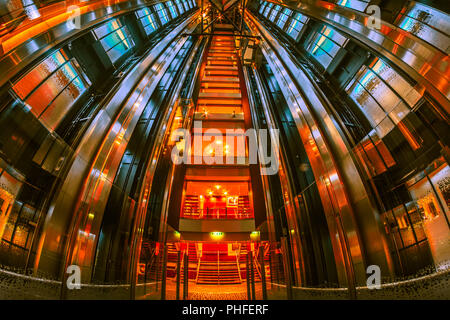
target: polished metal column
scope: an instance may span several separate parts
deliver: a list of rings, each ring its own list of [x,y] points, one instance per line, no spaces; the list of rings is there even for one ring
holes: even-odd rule
[[[166,284],[167,276],[166,271],[167,273],[168,248],[167,243],[164,248],[163,259],[162,271],[162,275],[161,294],[161,300],[165,300],[166,298]]]
[[[247,252],[246,259],[246,273],[247,291],[247,299],[250,300],[251,300],[251,290],[250,281],[249,268],[250,270],[249,261],[249,255]]]
[[[265,269],[264,258],[264,248],[261,244],[259,248],[260,260],[261,275],[262,285],[262,298],[263,300],[267,300],[267,296],[266,279]]]
[[[256,299],[255,292],[255,281],[254,277],[253,252],[251,249],[248,253],[250,264],[250,270],[251,276],[250,274],[251,284],[251,300],[255,300]]]
[[[184,255],[184,279],[183,296],[183,300],[188,300],[188,290],[189,272],[189,265],[187,249]]]
[[[176,284],[176,300],[179,300],[180,296],[180,283],[181,269],[180,271],[181,265],[181,247],[177,255],[177,267]]]
[[[293,295],[292,292],[292,281],[290,269],[291,265],[291,260],[289,256],[288,244],[287,241],[288,241],[286,237],[281,237],[281,248],[282,252],[285,281],[286,282],[287,298],[288,300],[292,300]]]

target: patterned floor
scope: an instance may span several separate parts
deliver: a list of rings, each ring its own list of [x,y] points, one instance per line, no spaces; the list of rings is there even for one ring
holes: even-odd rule
[[[193,281],[189,283],[188,292],[188,300],[247,300],[247,286],[245,282],[239,285],[209,285],[197,284]],[[168,280],[166,290],[166,300],[176,300],[176,285],[175,281]],[[160,286],[157,291],[156,288],[150,288],[144,296],[139,297],[139,299],[148,299],[152,300],[161,298]],[[256,299],[262,299],[260,284],[255,287]],[[182,297],[182,285],[180,291],[180,300]]]

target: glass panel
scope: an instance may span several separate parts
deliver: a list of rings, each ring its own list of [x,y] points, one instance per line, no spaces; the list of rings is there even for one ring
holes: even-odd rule
[[[398,250],[404,247],[403,245],[403,241],[401,237],[399,226],[398,227],[397,221],[393,215],[392,211],[389,211],[382,214],[382,218],[384,216],[385,223],[385,227],[387,227],[387,233],[389,233],[393,242],[394,248],[395,246]]]
[[[148,35],[155,31],[158,27],[158,25],[154,16],[150,11],[150,9],[146,8],[145,9],[139,10],[137,13],[143,26],[146,33]]]
[[[380,105],[387,113],[391,111],[398,104],[400,100],[390,88],[374,73],[369,69],[366,74],[360,82],[365,88]]]
[[[127,28],[121,24],[119,20],[115,19],[116,20],[109,21],[107,24],[95,29],[94,32],[100,40],[100,42],[113,63],[118,59],[134,45],[133,40],[132,40]]]
[[[318,46],[314,46],[311,51],[312,54],[318,62],[324,66],[324,68],[327,68],[330,64],[332,61],[332,57],[326,53],[327,52],[323,50]]]
[[[374,128],[385,116],[384,111],[373,98],[365,89],[364,85],[361,85],[359,81],[355,81],[352,87],[350,87],[348,92],[350,97],[352,98],[364,113]],[[362,80],[365,81],[364,77]]]
[[[430,178],[438,195],[443,208],[447,213],[450,209],[450,167],[446,164],[441,165],[434,173],[430,174]]]
[[[166,2],[168,8],[171,14],[172,19],[173,18],[175,18],[179,15],[178,14],[175,7],[172,2],[173,1],[170,1]]]
[[[404,79],[382,60],[375,58],[369,66],[362,66],[353,80],[349,84],[346,89],[350,96],[358,105],[365,114],[373,127],[376,127],[378,134],[382,138],[394,128],[394,123],[400,126],[403,119],[410,114],[411,107],[415,105],[421,99],[421,95]],[[417,149],[414,145],[412,149]],[[389,113],[389,117],[385,116]]]
[[[378,136],[375,131],[372,131],[369,135],[373,143],[376,147],[383,160],[387,167],[391,167],[395,165],[396,163],[391,154],[384,143]]]
[[[441,214],[440,206],[438,202],[437,198],[429,181],[425,178],[415,184],[410,190],[411,194],[413,198],[416,202],[419,208],[419,211],[424,220],[432,220],[437,217]]]
[[[295,13],[295,14],[291,21],[287,30],[287,34],[293,38],[295,40],[297,40],[299,34],[303,28],[306,23],[308,19],[304,16],[299,13]]]
[[[328,26],[324,26],[320,31],[315,33],[312,37],[311,40],[306,48],[307,51],[315,57],[317,61],[321,63],[325,68],[327,68],[340,49],[345,42],[346,38],[342,36]]]
[[[161,22],[163,25],[167,23],[169,20],[167,12],[163,5],[160,3],[155,5],[155,8],[157,12]]]
[[[375,176],[375,171],[374,173],[373,167],[370,163],[370,162],[365,153],[362,144],[358,144],[355,148],[354,151],[359,161],[362,165],[365,170],[366,173],[369,178]]]
[[[423,226],[422,216],[421,216],[419,211],[414,202],[409,202],[405,204],[409,217],[410,220],[414,227],[414,230],[416,235],[417,241],[421,241],[426,239],[426,236],[424,231]]]
[[[64,66],[59,69],[33,92],[25,101],[31,108],[31,110],[38,118],[42,113],[47,107],[55,98],[77,75],[75,70],[70,63],[66,63]]]
[[[280,6],[276,5],[271,12],[269,18],[270,21],[274,22],[274,21],[278,14],[281,8]]]
[[[371,69],[376,73],[386,82],[391,86],[396,93],[400,95],[405,102],[411,107],[415,106],[416,103],[420,100],[421,96],[419,92],[418,92],[402,77],[382,60],[377,58],[371,63]]]
[[[288,18],[292,13],[292,10],[288,9],[289,8],[284,8],[281,13],[279,18],[277,22],[277,26],[283,29]]]
[[[450,34],[450,23],[448,19],[448,15],[434,8],[428,6],[424,4],[418,3],[416,2],[412,8],[408,11],[407,16],[411,17],[429,25],[434,27],[435,29],[440,30],[447,35]]]
[[[181,0],[175,0],[175,3],[181,15],[182,14],[185,12],[185,9],[183,5],[180,1]]]
[[[20,209],[21,206],[17,205],[14,201],[21,187],[21,183],[12,176],[5,171],[0,169],[0,235],[0,239],[5,239],[9,241],[11,240],[14,225],[18,215],[17,213]]]
[[[375,129],[379,137],[382,138],[388,134],[395,126],[391,119],[388,118],[390,117],[386,117],[385,119],[380,122],[380,123]]]
[[[433,258],[436,264],[445,263],[449,261],[450,257],[450,243],[448,240],[450,236],[450,229],[439,197],[436,193],[429,179],[426,177],[421,180],[410,187],[409,190],[414,201],[423,220],[424,228],[424,232],[428,240]],[[436,178],[433,180],[441,184],[450,181],[448,165],[444,165],[432,172],[431,176]]]
[[[263,15],[266,17],[267,17],[270,11],[273,6],[273,3],[268,3],[264,11]]]
[[[359,0],[338,0],[337,3],[338,4],[345,7],[364,12],[367,6],[369,1]]]
[[[416,240],[414,236],[413,230],[408,219],[408,217],[405,209],[403,205],[401,205],[393,209],[393,212],[395,217],[402,237],[403,243],[405,247],[412,245],[416,243]]]
[[[111,60],[113,62],[117,61],[131,46],[126,42],[122,42],[120,43],[114,47],[109,51],[107,53]]]
[[[267,3],[265,1],[260,7],[258,11],[261,15],[266,7]]]
[[[410,113],[410,109],[401,101],[399,103],[393,110],[389,115],[389,117],[393,120],[395,124],[397,124],[401,121]]]
[[[113,20],[95,29],[94,32],[98,39],[101,39],[115,30],[120,28],[120,26],[117,20]]]
[[[13,86],[13,89],[18,95],[21,99],[25,99],[30,92],[35,88],[60,66],[66,62],[65,58],[59,50],[46,59],[31,71],[27,74]]]
[[[67,88],[59,94],[59,95],[53,102],[45,111],[41,116],[41,120],[46,126],[52,130],[55,130],[57,126],[64,117],[81,94],[87,89],[79,77],[75,78],[71,84],[67,86]]]
[[[366,138],[360,143],[362,144],[367,155],[368,161],[369,161],[368,166],[372,165],[372,170],[374,170],[376,175],[380,174],[386,171],[387,169],[377,150],[374,145],[370,139]]]
[[[421,39],[435,46],[445,52],[447,52],[450,42],[449,36],[450,30],[450,25],[448,15],[438,10],[419,3],[415,3],[402,18],[399,22],[399,27],[415,35]]]
[[[114,32],[101,39],[100,42],[105,50],[108,51],[119,43],[126,39],[123,31],[124,29],[122,28],[118,30],[116,31],[118,32]]]

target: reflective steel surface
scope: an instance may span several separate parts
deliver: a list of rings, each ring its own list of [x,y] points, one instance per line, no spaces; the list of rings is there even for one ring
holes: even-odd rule
[[[381,30],[367,28],[368,15],[364,13],[353,10],[325,1],[303,1],[295,5],[289,5],[288,7],[301,13],[327,23],[356,40],[362,45],[374,50],[377,54],[385,57],[405,72],[418,83],[417,89],[420,93],[425,89],[430,92],[448,113],[450,112],[450,70],[448,46],[444,45],[445,51],[433,46],[414,35],[398,27],[381,20]]]
[[[80,8],[80,12],[67,12],[64,6],[63,11],[47,20],[43,17],[41,22],[33,20],[22,29],[18,30],[7,38],[1,38],[2,49],[0,52],[0,86],[2,86],[25,66],[35,59],[73,36],[89,30],[107,19],[129,12],[133,11],[148,4],[154,3],[154,1],[144,1],[140,0],[126,1],[116,1],[112,2],[101,0],[93,2],[81,2],[84,6]],[[79,19],[80,27],[78,30],[73,23],[68,23],[68,18],[79,13]]]
[[[85,280],[90,278],[94,250],[108,195],[119,163],[134,127],[140,115],[150,96],[172,60],[185,41],[186,37],[177,37],[184,32],[191,33],[197,24],[197,13],[177,27],[171,32],[147,54],[141,63],[131,70],[113,96],[107,97],[105,104],[90,126],[79,145],[71,162],[71,167],[63,185],[54,198],[45,223],[36,261],[35,268],[51,273],[58,272],[60,260],[64,256],[63,261],[76,263],[85,269]]]
[[[339,234],[340,222],[345,230],[349,248],[351,253],[358,283],[363,283],[365,268],[363,263],[364,255],[384,266],[384,270],[390,270],[387,248],[380,232],[379,222],[376,222],[376,209],[370,202],[364,186],[359,177],[358,171],[338,127],[326,108],[326,102],[300,67],[295,64],[289,54],[249,12],[247,21],[253,26],[252,32],[260,32],[264,39],[261,44],[265,56],[278,78],[287,101],[291,103],[290,108],[307,152],[318,184],[323,206],[327,212],[330,230],[336,234],[330,238],[335,239],[341,237],[341,242],[347,241]],[[370,232],[362,234],[358,225],[361,220],[367,221],[371,225]],[[336,253],[340,252],[339,243],[334,243]],[[341,280],[346,269],[341,264]],[[380,240],[374,242],[375,237]]]

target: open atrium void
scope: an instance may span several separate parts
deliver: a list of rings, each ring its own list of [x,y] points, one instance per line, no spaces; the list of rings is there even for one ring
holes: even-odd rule
[[[262,300],[337,299],[450,299],[450,151],[449,147],[450,75],[450,5],[444,1],[309,0],[305,1],[223,0],[1,1],[0,6],[0,299]]]

